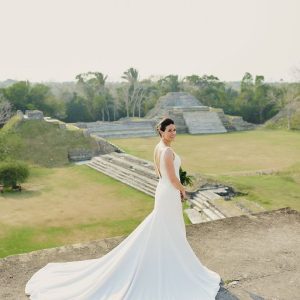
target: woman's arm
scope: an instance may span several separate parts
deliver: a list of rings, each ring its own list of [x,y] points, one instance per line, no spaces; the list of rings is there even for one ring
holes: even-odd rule
[[[180,181],[176,176],[173,161],[173,151],[169,148],[165,150],[164,156],[164,160],[166,168],[167,173],[170,181],[174,187],[180,191],[184,197],[185,199],[185,189],[183,185],[182,185]]]

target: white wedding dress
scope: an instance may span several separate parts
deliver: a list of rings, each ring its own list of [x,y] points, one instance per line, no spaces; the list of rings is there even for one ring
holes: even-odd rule
[[[25,292],[33,300],[140,300],[210,300],[215,298],[219,288],[220,276],[202,265],[190,246],[186,238],[185,226],[182,213],[182,206],[179,191],[173,187],[168,178],[163,157],[166,148],[160,153],[160,171],[161,177],[156,188],[154,209],[132,233],[117,246],[108,253],[100,258],[80,261],[57,263],[49,263],[44,267],[36,272],[26,284]],[[180,157],[175,153],[174,164],[177,178],[179,178]]]

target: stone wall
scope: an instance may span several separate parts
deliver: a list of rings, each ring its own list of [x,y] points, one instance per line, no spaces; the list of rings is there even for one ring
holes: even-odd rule
[[[139,120],[126,120],[110,122],[100,122],[102,121],[94,122],[86,122],[88,123],[81,122],[74,124],[78,127],[84,129],[87,134],[92,134],[99,137],[106,138],[115,138],[138,137],[147,137],[156,135],[155,128],[156,121],[147,119],[141,119]]]
[[[30,120],[43,120],[44,118],[43,112],[38,110],[26,110],[25,113],[24,118]]]

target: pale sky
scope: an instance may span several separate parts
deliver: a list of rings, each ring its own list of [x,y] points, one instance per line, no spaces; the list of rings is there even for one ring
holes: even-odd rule
[[[137,0],[0,0],[0,26],[1,30],[0,59],[0,80],[11,79],[37,81],[74,81],[77,74],[90,71],[98,71],[108,75],[108,81],[118,81],[125,70],[131,67],[138,69],[141,79],[154,75],[163,76],[170,74],[177,74],[181,77],[194,74],[201,75],[212,74],[225,81],[241,80],[245,72],[249,72],[253,75],[264,75],[267,81],[293,80],[293,68],[300,67],[300,0]]]

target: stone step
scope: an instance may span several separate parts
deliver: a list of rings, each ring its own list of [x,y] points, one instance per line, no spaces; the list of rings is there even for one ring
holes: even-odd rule
[[[136,130],[132,132],[131,133],[126,130],[123,132],[124,131],[113,132],[109,131],[103,132],[96,132],[98,131],[91,132],[95,135],[104,138],[117,138],[140,137],[151,137],[156,135],[154,131],[150,132],[144,132],[136,131]]]
[[[84,128],[95,128],[101,131],[113,129],[114,130],[118,130],[129,129],[127,130],[136,129],[152,129],[153,131],[154,122],[152,121],[147,121],[127,122],[114,121],[112,122],[107,121],[105,122],[89,122],[83,123],[79,122],[75,123],[77,127]]]
[[[132,155],[125,153],[119,153],[113,152],[109,155],[115,156],[126,159],[127,161],[132,162],[143,167],[148,169],[154,173],[152,174],[155,174],[154,167],[153,163],[147,160],[140,158],[138,158]]]
[[[114,173],[102,166],[98,164],[92,162],[86,165],[90,166],[89,167],[93,168],[98,171],[105,174],[123,183],[141,191],[153,197],[155,195],[155,191],[152,189],[147,188],[143,185],[144,186],[140,186],[136,181],[134,182],[125,177],[120,175],[121,174]]]
[[[103,169],[98,165],[92,164],[92,162],[89,166],[100,172],[117,180],[142,192],[153,197],[153,191],[145,188],[144,186],[142,187],[138,186],[135,181],[135,183],[133,183],[129,180],[124,177],[117,174],[113,174],[107,170]]]
[[[199,192],[193,197],[196,197],[203,201],[206,201],[210,199],[204,194],[200,191],[201,192]]]
[[[217,113],[216,112],[204,111],[196,111],[192,112],[183,112],[183,117],[188,128],[189,134],[210,133],[222,133],[227,132],[224,126]]]
[[[108,167],[110,167],[112,170],[117,171],[125,176],[128,176],[134,178],[138,181],[140,181],[145,183],[148,185],[155,187],[157,186],[158,180],[147,177],[147,175],[144,175],[138,174],[138,177],[136,173],[136,172],[118,165],[115,165],[114,163],[104,160],[100,157],[93,157],[94,161],[104,164]]]
[[[188,208],[183,211],[187,214],[187,215],[192,224],[196,224],[200,223],[207,222],[207,219],[203,217],[203,215],[196,210],[192,208]]]
[[[136,128],[128,129],[126,128],[114,130],[115,129],[102,129],[95,127],[91,127],[93,128],[87,128],[87,129],[90,133],[94,133],[94,132],[106,134],[108,133],[110,134],[125,133],[132,134],[136,132],[145,133],[145,134],[150,133],[152,133],[153,135],[154,131],[153,128],[145,130],[146,129]]]
[[[157,180],[157,177],[154,171],[155,170],[152,170],[135,162],[127,160],[126,157],[118,154],[117,155],[105,154],[107,155],[102,155],[101,158],[110,162],[116,163],[115,164],[125,168],[126,169],[134,170],[137,173],[145,176],[154,180]]]
[[[203,203],[204,202],[194,197],[192,200],[193,200],[193,204],[196,205],[199,209],[199,211],[205,209],[203,208],[207,208],[207,206]]]
[[[209,216],[205,214],[203,210],[205,208],[200,208],[199,204],[194,200],[192,199],[188,201],[191,203],[193,209],[197,211],[201,216],[202,222],[208,222],[213,220],[209,217]]]
[[[215,204],[214,206],[214,201],[217,200],[223,199],[221,196],[213,192],[213,190],[201,190],[193,197],[197,198],[205,203],[206,203],[207,207],[211,207],[212,210],[218,215],[222,218],[226,217],[226,216]]]
[[[220,217],[214,213],[211,209],[207,208],[204,208],[206,209],[203,209],[203,211],[207,216],[213,220],[217,220],[221,218]]]
[[[220,218],[224,218],[226,216],[221,212],[213,205],[212,204],[209,200],[204,200],[198,197],[198,195],[195,195],[193,199],[199,203],[199,206],[200,204],[203,208],[207,208],[209,209],[216,215]]]
[[[193,203],[201,209],[211,220],[216,220],[221,218],[221,216],[215,212],[216,211],[212,208],[211,208],[209,204],[201,201],[196,198],[193,198]]]
[[[204,210],[205,209],[209,209],[216,217],[220,219],[225,217],[225,215],[221,212],[213,205],[207,200],[203,200],[199,198],[194,196],[193,200],[195,201],[196,205],[198,205],[200,209]]]
[[[97,164],[113,173],[115,173],[121,176],[125,179],[127,178],[132,180],[140,184],[142,184],[147,188],[154,189],[155,191],[157,184],[158,183],[142,175],[136,176],[136,173],[131,171],[115,165],[106,161],[102,160],[97,157],[98,158],[94,158],[92,162],[95,164]]]

